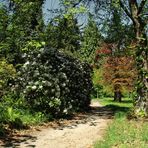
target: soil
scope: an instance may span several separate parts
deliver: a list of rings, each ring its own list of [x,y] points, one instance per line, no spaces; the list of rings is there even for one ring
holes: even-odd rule
[[[9,147],[12,148],[92,148],[94,143],[98,140],[101,140],[109,123],[110,123],[113,116],[113,112],[107,108],[103,106],[101,106],[99,102],[95,101],[96,102],[93,102],[91,106],[92,110],[90,112],[86,113],[81,113],[76,115],[72,118],[70,119],[61,119],[57,121],[54,121],[39,127],[33,128],[22,133],[18,134],[18,133],[12,137],[8,139],[3,140],[0,145],[1,148]]]

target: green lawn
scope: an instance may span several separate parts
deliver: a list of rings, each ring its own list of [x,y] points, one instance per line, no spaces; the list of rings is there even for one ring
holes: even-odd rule
[[[110,98],[104,98],[98,100],[104,105],[109,106],[107,107],[112,107],[116,112],[115,116],[113,120],[109,126],[107,130],[103,140],[101,141],[97,141],[94,146],[94,148],[148,148],[148,122],[132,120],[129,120],[125,117],[127,116],[127,112],[131,109],[132,105],[132,101],[126,98],[124,100],[122,103],[116,103],[112,101],[114,99]],[[126,110],[123,110],[124,109]]]
[[[121,103],[113,101],[113,98],[103,98],[99,99],[96,99],[103,105],[112,105],[122,107],[129,107],[129,108],[133,107],[132,99],[127,98],[123,98]]]

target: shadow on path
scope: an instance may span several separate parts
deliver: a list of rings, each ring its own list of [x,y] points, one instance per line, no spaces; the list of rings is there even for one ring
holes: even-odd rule
[[[34,142],[37,140],[37,137],[32,136],[28,134],[29,135],[25,134],[26,135],[15,133],[17,134],[10,134],[3,137],[0,137],[0,142],[1,140],[0,147],[2,148],[2,147],[6,148],[4,147],[11,148],[15,148],[19,147],[22,142],[26,142],[26,144],[28,140]],[[36,146],[34,145],[28,145],[28,147],[32,148]]]
[[[118,112],[125,112],[129,111],[130,108],[126,107],[120,107],[116,105],[110,105],[102,106],[99,104],[95,104],[91,106],[91,110],[87,111],[89,112],[81,113],[77,113],[69,118],[65,119],[61,119],[50,122],[42,127],[39,127],[39,130],[49,128],[57,130],[62,130],[65,128],[73,129],[77,127],[80,124],[88,124],[91,126],[97,126],[98,123],[99,125],[98,119],[108,120],[113,118],[115,113]],[[25,143],[26,147],[33,148],[37,146],[33,144],[30,145],[30,143],[33,143],[37,141],[37,136],[32,136],[32,135],[29,131],[29,134],[13,133],[1,138],[0,136],[0,138],[1,144],[0,142],[0,147],[2,148],[4,147],[15,148],[19,147],[20,148],[20,144],[23,143]],[[37,132],[39,132],[38,130]]]
[[[112,105],[106,105],[105,107],[111,110],[113,110],[111,111],[115,113],[114,114],[118,112],[122,112],[126,113],[132,108],[130,107],[123,107],[116,105],[110,104]]]

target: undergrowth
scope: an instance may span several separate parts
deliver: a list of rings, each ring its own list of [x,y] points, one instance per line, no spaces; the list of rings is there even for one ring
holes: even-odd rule
[[[30,127],[28,126],[39,124],[44,122],[48,120],[51,120],[51,116],[50,115],[46,115],[40,112],[33,111],[32,109],[28,107],[24,99],[22,98],[13,98],[13,96],[9,95],[4,97],[3,97],[0,103],[0,113],[1,111],[0,118],[0,124],[2,128],[3,126],[1,125],[7,125],[11,128],[21,129],[23,128]],[[2,129],[1,131],[3,134],[3,128],[0,129]]]

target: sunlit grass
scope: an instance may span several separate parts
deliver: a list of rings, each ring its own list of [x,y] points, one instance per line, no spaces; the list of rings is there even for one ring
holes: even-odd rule
[[[133,107],[133,103],[132,99],[126,98],[122,98],[122,102],[117,102],[113,101],[113,98],[103,98],[99,99],[96,99],[103,105],[115,105],[121,107],[129,107],[129,108]]]
[[[93,146],[96,148],[147,148],[148,146],[148,124],[147,122],[137,121],[129,121],[124,114],[125,113],[117,113],[114,120],[108,128],[105,135],[104,140],[96,142],[97,143]]]
[[[127,116],[127,112],[132,108],[132,100],[128,99],[129,98],[124,98],[122,103],[115,102],[114,103],[113,98],[104,98],[98,100],[104,105],[108,107],[110,107],[116,111],[115,116],[113,120],[109,126],[104,137],[102,141],[97,141],[94,146],[94,148],[148,148],[148,122],[132,120],[128,120],[126,116]]]

